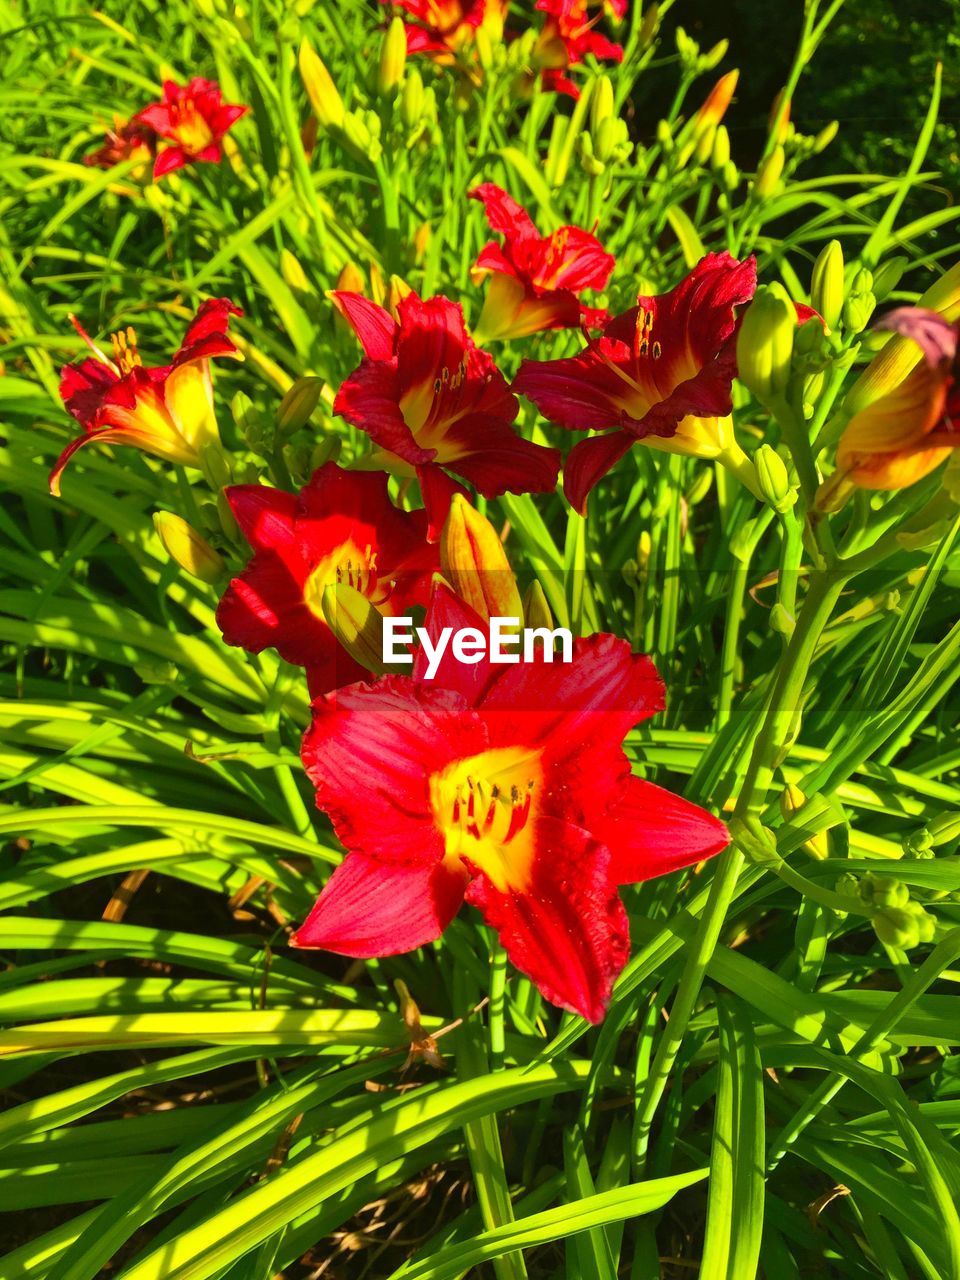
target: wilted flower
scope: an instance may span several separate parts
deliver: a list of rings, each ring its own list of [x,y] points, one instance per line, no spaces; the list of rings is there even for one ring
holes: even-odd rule
[[[88,166],[108,169],[124,161],[135,160],[140,162],[132,174],[139,176],[145,166],[153,160],[156,147],[156,135],[152,129],[134,120],[125,122],[116,116],[113,129],[107,131],[103,145],[83,157],[83,163]]]
[[[571,504],[582,513],[591,490],[636,441],[656,437],[669,441],[689,419],[723,420],[731,411],[730,387],[736,371],[737,308],[751,299],[757,283],[754,258],[739,262],[726,253],[708,255],[668,294],[639,298],[637,306],[607,322],[601,337],[574,357],[542,362],[524,360],[513,387],[533,401],[547,419],[570,430],[606,432],[577,444],[566,459],[563,488]],[[691,434],[698,434],[694,421]]]
[[[423,300],[413,291],[399,301],[397,321],[383,308],[358,294],[336,292],[331,296],[361,342],[366,357],[340,387],[333,411],[368,434],[385,454],[382,459],[388,469],[418,476],[429,518],[431,539],[438,537],[453,493],[461,488],[447,473],[466,479],[483,495],[491,499],[504,493],[547,492],[554,488],[560,464],[559,451],[524,440],[511,427],[519,406],[490,356],[475,345],[465,328],[461,307],[442,296]]]
[[[223,103],[221,87],[215,82],[195,76],[185,87],[166,80],[163,86],[163,102],[148,105],[134,117],[134,122],[148,127],[174,144],[159,151],[154,166],[154,179],[190,163],[219,161],[222,155],[221,140],[235,122],[247,112],[247,106]]]
[[[524,336],[547,329],[589,325],[598,327],[609,318],[606,312],[583,307],[577,296],[583,289],[604,289],[616,262],[593,235],[577,226],[564,226],[547,236],[540,236],[526,210],[495,184],[485,183],[469,192],[469,197],[482,202],[491,228],[503,237],[503,246],[492,241],[482,249],[471,273],[475,282],[490,274],[482,313],[475,330],[481,340]]]
[[[665,874],[715,854],[729,842],[725,825],[694,805],[632,774],[620,743],[630,728],[663,708],[663,686],[651,661],[611,634],[576,640],[572,663],[524,662],[512,666],[465,665],[450,657],[428,684],[420,658],[411,676],[389,676],[317,699],[302,749],[305,767],[348,855],[331,877],[293,943],[361,958],[406,952],[439,938],[466,899],[497,932],[512,962],[532,979],[547,999],[594,1021],[602,1019],[614,981],[629,956],[629,927],[617,887]],[[483,628],[481,619],[441,583],[436,586],[426,625],[435,638],[444,626]]]
[[[59,494],[60,475],[76,450],[93,441],[132,446],[175,463],[200,467],[202,446],[220,440],[214,411],[209,359],[226,356],[243,359],[226,332],[230,316],[243,313],[227,299],[210,299],[201,304],[169,366],[144,368],[138,349],[135,331],[130,327],[112,335],[112,358],[105,354],[74,319],[74,325],[94,355],[62,369],[60,394],[65,406],[85,431],[64,450],[50,474],[50,492]]]
[[[347,472],[331,461],[318,469],[297,495],[259,485],[232,486],[225,491],[230,509],[255,554],[242,573],[231,581],[217,609],[217,620],[226,642],[256,653],[272,647],[288,662],[307,668],[312,693],[320,693],[368,676],[366,671],[340,648],[323,614],[324,589],[341,584],[354,588],[383,614],[407,613],[413,605],[427,605],[432,573],[440,567],[436,549],[427,544],[424,512],[403,512],[391,503],[384,473]]]
[[[872,490],[895,490],[910,486],[934,471],[960,444],[960,363],[958,359],[958,326],[936,312],[922,307],[901,307],[888,314],[876,327],[891,330],[916,342],[924,356],[899,384],[855,413],[844,430],[837,451],[837,470],[821,494],[821,505],[827,509],[837,506],[852,486]]]
[[[622,61],[623,48],[594,29],[603,12],[589,15],[587,0],[537,0],[536,8],[546,14],[545,22],[534,47],[532,61],[542,72],[542,84],[544,89],[579,98],[580,90],[567,74],[570,68],[584,61],[586,56],[591,55],[599,60]],[[613,8],[619,18],[625,10],[617,3]]]

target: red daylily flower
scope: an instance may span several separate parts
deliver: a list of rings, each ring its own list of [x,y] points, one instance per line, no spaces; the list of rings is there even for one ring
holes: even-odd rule
[[[525,336],[541,330],[586,325],[599,328],[609,317],[607,312],[582,306],[576,295],[584,289],[604,290],[616,261],[592,234],[576,226],[565,226],[542,238],[525,209],[498,186],[487,182],[468,192],[469,197],[483,203],[490,227],[505,239],[502,246],[492,241],[482,249],[471,273],[475,282],[490,274],[491,278],[476,331],[484,339]]]
[[[960,327],[936,312],[922,307],[904,306],[887,314],[876,327],[906,336],[919,345],[924,359],[899,384],[854,415],[846,426],[837,448],[837,470],[827,487],[828,505],[835,489],[840,497],[853,486],[869,490],[888,491],[906,488],[929,475],[960,446]]]
[[[464,491],[448,472],[468,481],[483,495],[491,499],[504,493],[546,492],[554,489],[559,468],[560,451],[523,440],[512,427],[519,406],[491,357],[477,347],[465,329],[461,306],[442,296],[423,300],[412,292],[398,302],[396,322],[388,311],[359,294],[335,291],[331,296],[362,344],[366,357],[341,386],[334,403],[334,412],[367,433],[383,452],[387,469],[418,476],[429,519],[431,541],[438,537],[454,491]]]
[[[414,21],[405,24],[408,54],[425,54],[440,65],[448,65],[462,60],[475,43],[478,31],[482,29],[494,45],[502,40],[504,23],[509,0],[380,0],[384,4],[393,3]]]
[[[576,99],[580,96],[579,88],[566,73],[571,67],[583,62],[587,55],[619,63],[623,57],[623,48],[594,29],[601,14],[589,16],[587,0],[537,0],[536,7],[547,15],[534,49],[533,58],[534,64],[542,69],[542,84],[544,89],[566,94]],[[618,6],[614,4],[614,12],[618,12]]]
[[[651,661],[611,634],[576,640],[572,664],[538,661],[503,667],[446,660],[434,681],[425,680],[425,662],[418,658],[412,676],[388,676],[316,699],[301,753],[318,798],[348,852],[292,941],[359,958],[406,952],[437,939],[466,900],[497,932],[512,962],[532,979],[547,999],[594,1022],[604,1015],[614,980],[629,957],[629,926],[617,887],[664,874],[718,853],[730,839],[723,823],[668,791],[632,776],[620,743],[628,730],[663,708],[663,686]],[[436,585],[426,624],[435,636],[442,626],[483,626],[479,618],[443,584]]]
[[[226,356],[243,359],[226,332],[230,316],[244,314],[227,299],[209,299],[201,304],[169,366],[144,368],[138,351],[135,331],[131,327],[112,335],[112,359],[93,342],[76,320],[72,321],[93,355],[63,368],[59,390],[65,406],[83,428],[83,434],[69,444],[58,459],[49,477],[50,491],[59,495],[61,473],[76,450],[96,440],[107,444],[130,445],[172,462],[199,468],[201,446],[219,441],[214,409],[209,359]]]
[[[424,512],[403,512],[391,503],[384,473],[348,472],[331,461],[318,469],[297,495],[258,485],[232,486],[225,493],[241,531],[256,553],[242,573],[229,584],[216,613],[225,641],[255,654],[272,647],[288,662],[307,668],[311,692],[315,695],[370,676],[339,644],[324,617],[321,604],[324,588],[342,582],[362,593],[383,614],[407,615],[415,605],[427,606],[433,573],[439,569],[438,551],[427,542]]]
[[[108,130],[101,146],[83,157],[84,165],[108,169],[124,161],[138,159],[144,166],[153,160],[156,147],[156,135],[153,130],[134,120],[125,122],[117,116],[112,130]],[[133,172],[136,176],[141,172],[138,167]]]
[[[579,442],[570,453],[564,468],[564,490],[571,504],[582,513],[590,491],[635,442],[648,436],[671,437],[685,418],[716,418],[731,413],[730,387],[736,372],[737,307],[749,301],[756,288],[756,263],[752,257],[740,263],[727,253],[707,255],[674,290],[659,296],[640,296],[637,306],[607,322],[601,337],[574,357],[542,362],[524,360],[512,387],[533,401],[547,419],[570,430],[594,430],[608,433]]]
[[[222,90],[216,82],[194,76],[185,87],[168,80],[163,83],[163,102],[151,104],[138,113],[134,121],[147,126],[174,144],[160,151],[154,166],[154,179],[190,163],[205,162],[219,162],[222,156],[221,140],[237,120],[249,110],[248,106],[222,103]]]

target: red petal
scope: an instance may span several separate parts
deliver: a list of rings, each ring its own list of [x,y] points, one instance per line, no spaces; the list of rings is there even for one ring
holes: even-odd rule
[[[611,366],[612,360],[601,358],[600,351],[607,351],[601,338],[600,346],[588,348],[576,356],[548,361],[524,360],[512,384],[513,390],[531,400],[547,420],[571,430],[603,430],[618,425],[625,417],[622,402],[630,389]]]
[[[537,843],[528,892],[499,892],[482,872],[467,887],[466,898],[497,931],[511,961],[530,978],[547,999],[595,1023],[603,1018],[614,982],[629,956],[629,931],[626,913],[608,873],[609,853],[584,830],[548,816],[539,820],[535,837]]]
[[[492,183],[483,183],[468,192],[468,197],[479,201],[483,204],[488,222],[492,230],[504,236],[508,244],[538,237],[537,230],[526,210],[501,188]]]
[[[397,381],[397,361],[365,358],[340,387],[334,402],[333,411],[368,434],[374,442],[415,466],[432,461],[435,450],[424,450],[417,445],[400,409]]]
[[[188,162],[189,158],[185,152],[178,146],[172,146],[161,150],[158,154],[154,165],[153,174],[154,182],[167,173],[185,166]]]
[[[231,316],[242,316],[244,311],[225,298],[212,298],[206,300],[200,305],[194,318],[187,327],[179,349],[174,357],[173,364],[178,365],[191,361],[219,356],[234,356],[239,354],[235,345],[226,335]]]
[[[533,443],[518,435],[508,421],[485,414],[474,414],[465,417],[448,431],[447,440],[458,448],[458,455],[447,464],[449,468],[469,481],[484,497],[493,498],[506,493],[552,492],[556,486],[562,456],[558,449]]]
[[[77,364],[68,364],[62,369],[59,392],[64,405],[74,418],[86,427],[93,425],[93,421],[107,394],[119,381],[118,375],[110,366],[97,359],[88,357]]]
[[[456,631],[471,627],[486,632],[488,628],[486,622],[442,581],[435,581],[423,626],[435,647],[442,629],[449,628]],[[441,658],[434,678],[427,685],[445,688],[461,694],[471,706],[476,705],[496,669],[492,668],[486,656],[477,664],[462,663],[453,657],[449,643]],[[428,663],[424,650],[420,647],[415,656],[413,677],[416,682],[424,682]]]
[[[449,691],[418,686],[408,677],[386,676],[370,685],[357,684],[318,699],[313,708],[313,720],[303,739],[302,756],[307,773],[317,788],[317,805],[328,813],[343,844],[352,851],[365,853],[372,858],[430,866],[443,859],[444,841],[432,813],[429,779],[453,760],[482,751],[487,744],[483,727],[462,696]]]
[[[390,313],[361,294],[347,291],[331,291],[329,296],[338,310],[353,330],[360,342],[367,357],[373,360],[390,360],[394,354],[397,331],[397,326]]]
[[[427,537],[432,544],[439,540],[454,494],[459,493],[467,497],[467,491],[435,464],[417,466],[417,476],[428,519]]]
[[[590,493],[596,485],[626,453],[634,442],[634,438],[624,431],[615,431],[578,442],[570,452],[564,464],[563,485],[565,495],[573,508],[582,515],[586,514],[587,501]]]
[[[392,864],[351,852],[332,875],[304,924],[291,939],[292,946],[321,948],[352,957],[369,958],[407,952],[437,939],[462,905],[466,876],[448,871],[441,862],[431,867]]]
[[[605,811],[603,819],[593,824],[594,835],[607,845],[611,853],[611,876],[617,884],[635,883],[669,873],[715,855],[729,844],[730,836],[723,822],[695,804],[647,781],[632,777],[626,783],[620,801]]]
[[[297,503],[296,495],[266,486],[253,484],[226,487],[225,494],[232,513],[246,539],[255,550],[268,549],[287,551],[295,542],[294,521]]]

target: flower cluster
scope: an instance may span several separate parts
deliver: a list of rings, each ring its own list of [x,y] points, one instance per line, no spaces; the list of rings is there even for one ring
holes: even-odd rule
[[[108,131],[104,144],[83,159],[86,164],[107,169],[123,161],[140,160],[145,165],[153,161],[152,177],[156,181],[165,174],[190,164],[205,162],[219,162],[222,157],[222,139],[231,128],[248,110],[248,106],[224,103],[220,86],[213,81],[195,77],[185,85],[164,81],[162,101],[147,105],[127,122],[115,120],[113,129]]]

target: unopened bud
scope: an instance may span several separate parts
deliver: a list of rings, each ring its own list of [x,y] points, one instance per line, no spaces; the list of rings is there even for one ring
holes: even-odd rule
[[[834,120],[822,129],[814,138],[814,149],[815,153],[819,153],[826,149],[835,138],[839,129],[839,122]]]
[[[595,82],[590,102],[590,129],[595,135],[603,122],[614,115],[614,95],[612,82],[607,75],[601,75]]]
[[[744,315],[737,341],[738,378],[764,405],[783,392],[788,382],[797,321],[796,308],[781,285],[773,284],[759,289]]]
[[[696,477],[686,492],[685,499],[688,505],[692,507],[697,505],[704,500],[709,493],[713,483],[713,471],[709,468],[705,467],[700,469]]]
[[[872,292],[865,292],[851,295],[844,304],[842,313],[844,325],[848,332],[852,334],[859,334],[868,324],[876,306],[876,299]]]
[[[698,164],[705,165],[711,160],[716,126],[710,125],[703,130],[698,139],[694,151],[694,155]]]
[[[281,251],[280,258],[281,273],[286,283],[293,289],[300,292],[309,292],[311,288],[310,283],[298,259],[289,249],[285,248]]]
[[[403,80],[407,54],[407,37],[403,20],[398,16],[394,16],[385,31],[381,45],[377,82],[378,93],[381,97],[391,98],[395,95]]]
[[[205,538],[185,520],[172,512],[162,511],[154,514],[153,521],[156,532],[171,559],[188,573],[202,581],[211,584],[218,582],[224,575],[226,567],[224,560]]]
[[[522,604],[516,581],[499,537],[490,522],[476,510],[462,494],[455,494],[441,534],[439,547],[442,572],[459,596],[485,620],[493,616],[522,618]]]
[[[739,77],[739,71],[735,69],[722,76],[713,87],[702,105],[692,119],[693,131],[697,137],[708,125],[718,125],[722,120],[729,106],[736,88]]]
[[[365,293],[365,278],[359,267],[349,260],[340,270],[335,287],[337,292]]]
[[[414,67],[407,73],[404,83],[401,98],[401,117],[405,126],[411,130],[420,123],[424,100],[424,88],[421,75]]]
[[[654,3],[643,14],[639,34],[639,47],[642,51],[649,45],[656,35],[659,25],[659,5]]]
[[[780,795],[780,809],[785,820],[789,822],[803,809],[807,802],[804,793],[795,784],[789,783]],[[826,831],[819,831],[810,836],[801,847],[807,854],[817,860],[826,860],[829,856],[829,843]]]
[[[909,259],[901,255],[889,259],[879,267],[874,274],[873,291],[878,302],[883,302],[897,287],[909,263]]]
[[[794,506],[797,500],[797,489],[790,484],[788,471],[784,461],[773,447],[765,443],[759,446],[754,457],[754,461],[761,492],[765,501],[779,513],[783,514]]]
[[[727,52],[729,47],[729,40],[723,39],[714,44],[701,58],[700,63],[702,70],[707,71],[712,70],[720,63]]]
[[[661,119],[656,126],[656,137],[659,144],[666,154],[672,151],[674,144],[672,132],[670,124],[665,120]]]
[[[232,482],[232,473],[229,461],[218,443],[208,442],[200,448],[201,467],[204,477],[212,490],[219,491]]]
[[[785,154],[782,146],[777,145],[762,165],[757,174],[753,189],[756,196],[761,199],[766,199],[775,194],[779,187],[785,163]]]
[[[307,376],[297,379],[285,394],[277,411],[276,425],[281,437],[285,438],[291,435],[307,423],[318,405],[324,384],[322,378],[314,376]]]
[[[814,265],[811,280],[811,303],[818,312],[829,330],[836,330],[842,314],[845,290],[844,281],[844,268],[842,248],[838,240],[831,240],[822,250]]]
[[[321,125],[328,129],[341,129],[345,121],[345,111],[342,99],[324,63],[313,49],[308,40],[304,40],[299,51],[299,70],[314,112]]]
[[[400,302],[412,292],[411,287],[398,275],[392,274],[389,278],[384,305],[396,321],[399,317],[398,309]]]
[[[792,636],[796,627],[796,619],[778,600],[771,608],[769,616],[770,629],[789,640]]]
[[[538,579],[533,579],[523,599],[523,613],[524,625],[528,628],[542,628],[553,629],[554,623],[552,612],[542,587]]]
[[[721,124],[716,128],[713,140],[711,159],[712,167],[718,171],[722,171],[730,159],[731,154],[729,132],[725,125]]]

